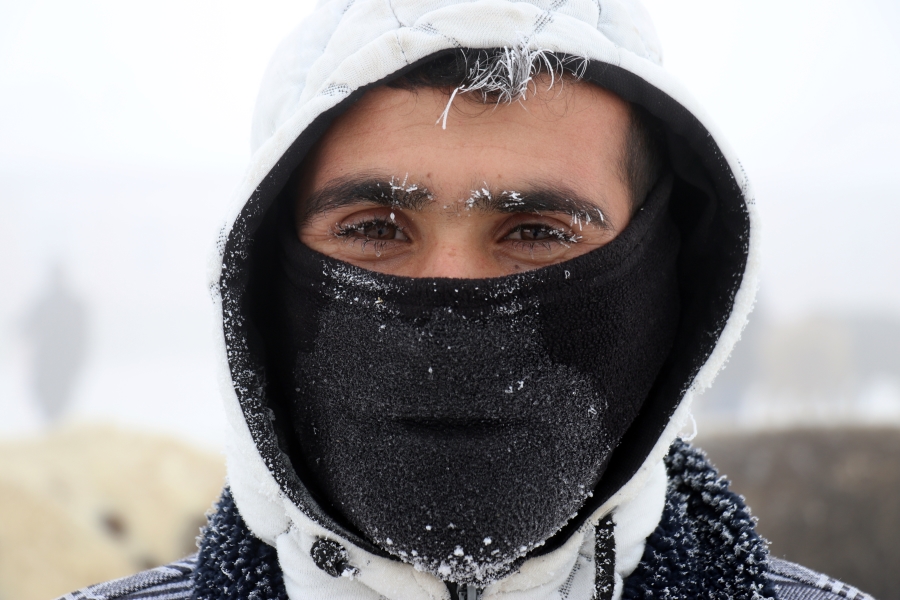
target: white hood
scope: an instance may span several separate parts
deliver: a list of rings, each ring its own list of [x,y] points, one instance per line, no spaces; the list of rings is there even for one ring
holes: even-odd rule
[[[255,235],[264,222],[269,208],[304,155],[336,116],[369,88],[437,54],[457,48],[528,47],[581,57],[589,61],[585,77],[642,106],[668,126],[672,163],[689,197],[680,220],[687,242],[683,260],[685,316],[673,372],[656,399],[649,401],[611,460],[611,470],[595,491],[595,501],[547,546],[548,550],[527,560],[519,572],[485,590],[485,596],[526,598],[553,597],[581,555],[594,557],[585,532],[611,511],[625,515],[627,506],[645,506],[630,526],[617,519],[617,539],[636,539],[621,555],[638,556],[661,513],[665,477],[659,464],[688,418],[692,395],[710,385],[741,333],[754,299],[757,281],[756,211],[742,167],[706,115],[685,89],[661,67],[661,48],[643,6],[633,0],[477,0],[337,0],[325,2],[280,45],[264,77],[253,121],[253,157],[227,216],[210,269],[211,285],[225,331],[221,338],[222,389],[229,427],[227,449],[229,483],[241,514],[254,535],[277,548],[291,598],[448,598],[441,580],[383,555],[359,536],[336,525],[313,500],[280,448],[266,396],[264,368],[254,347],[252,303],[245,292],[252,286]],[[317,536],[336,540],[348,550],[357,572],[345,585],[314,567],[308,549]],[[622,559],[617,568],[620,578],[637,559]]]

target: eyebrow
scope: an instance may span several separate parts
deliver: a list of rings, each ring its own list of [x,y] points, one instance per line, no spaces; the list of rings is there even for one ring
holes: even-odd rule
[[[592,223],[596,226],[606,229],[614,229],[613,224],[602,208],[592,201],[582,198],[571,190],[554,185],[541,184],[523,191],[505,191],[494,193],[486,187],[476,188],[466,202],[467,206],[488,212],[544,214],[542,213],[562,213],[571,217],[572,224],[581,226]]]
[[[304,223],[313,216],[354,204],[367,203],[394,208],[400,208],[416,211],[420,210],[433,199],[432,193],[424,186],[411,182],[405,177],[401,180],[394,177],[386,179],[365,174],[334,179],[312,194],[298,209],[298,222]]]
[[[407,177],[385,179],[382,175],[362,174],[334,179],[312,194],[298,209],[298,221],[302,224],[313,216],[354,204],[368,203],[380,206],[418,211],[435,198],[426,186],[409,181]],[[487,186],[475,187],[464,202],[467,208],[487,212],[540,214],[545,213],[561,213],[570,216],[573,225],[581,226],[592,223],[600,228],[609,229],[615,228],[606,214],[596,203],[579,196],[571,190],[554,185],[540,183],[521,191],[492,191]]]

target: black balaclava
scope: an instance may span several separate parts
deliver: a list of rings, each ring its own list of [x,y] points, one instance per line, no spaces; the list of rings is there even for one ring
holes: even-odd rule
[[[658,184],[623,232],[609,244],[566,262],[528,272],[489,279],[421,279],[378,274],[323,256],[300,243],[288,218],[280,229],[281,265],[274,278],[274,322],[279,324],[275,373],[290,420],[287,433],[294,468],[327,511],[394,556],[451,582],[486,584],[509,573],[528,551],[543,543],[577,513],[602,475],[612,452],[638,412],[672,346],[679,316],[676,264],[680,237],[667,211],[673,177],[667,176]]]

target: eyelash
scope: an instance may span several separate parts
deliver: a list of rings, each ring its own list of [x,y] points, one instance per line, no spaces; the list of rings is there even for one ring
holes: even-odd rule
[[[372,217],[349,224],[336,224],[334,230],[334,235],[340,237],[345,237],[355,232],[359,232],[369,226],[390,226],[395,227],[402,232],[404,228],[395,222],[381,217]]]
[[[545,224],[531,224],[525,223],[517,226],[507,235],[527,229],[539,229],[545,231],[550,235],[552,239],[527,241],[528,240],[509,240],[514,248],[519,251],[527,251],[533,254],[536,247],[540,247],[550,252],[553,244],[560,244],[567,247],[576,244],[580,241],[580,236],[574,233],[569,233],[564,230],[552,227]]]
[[[338,238],[342,238],[347,242],[351,242],[360,241],[363,250],[370,245],[374,248],[377,254],[390,243],[396,243],[396,240],[380,240],[372,239],[364,235],[354,235],[371,226],[386,226],[395,227],[399,232],[404,232],[405,228],[399,225],[396,221],[383,218],[383,217],[374,216],[348,224],[336,224],[333,229],[333,235]]]

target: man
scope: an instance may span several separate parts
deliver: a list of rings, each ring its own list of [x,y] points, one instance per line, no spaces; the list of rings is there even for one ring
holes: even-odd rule
[[[283,598],[400,599],[815,598],[866,597],[841,583],[770,557],[745,506],[699,452],[677,439],[688,419],[691,396],[709,385],[737,339],[753,302],[757,270],[752,197],[740,166],[694,102],[660,66],[660,50],[642,9],[633,2],[359,1],[326,3],[280,47],[265,77],[254,123],[254,161],[220,240],[213,287],[221,305],[229,383],[226,400],[229,422],[228,486],[199,542],[200,554],[180,563],[77,593],[75,598]]]

